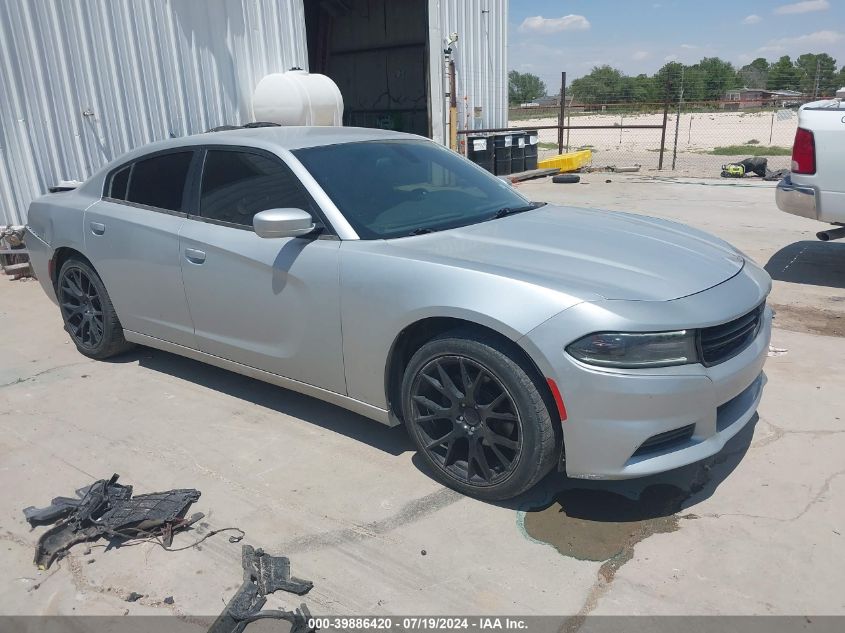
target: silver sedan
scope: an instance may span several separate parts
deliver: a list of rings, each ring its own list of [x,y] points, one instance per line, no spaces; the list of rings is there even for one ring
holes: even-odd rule
[[[59,305],[66,329],[82,354],[102,360],[136,343],[180,354],[325,400],[389,425],[404,424],[431,471],[445,484],[482,499],[505,499],[525,491],[555,467],[579,478],[631,478],[675,468],[713,455],[752,418],[762,394],[772,314],[764,307],[771,279],[727,242],[675,223],[627,214],[539,204],[452,152],[417,136],[368,129],[295,127],[233,130],[164,141],[124,155],[73,191],[45,195],[29,208],[27,240],[34,268],[46,293]]]

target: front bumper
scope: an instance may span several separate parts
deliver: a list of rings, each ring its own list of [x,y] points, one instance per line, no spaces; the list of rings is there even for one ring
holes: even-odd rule
[[[795,215],[812,219],[818,219],[817,200],[816,190],[812,187],[797,185],[792,182],[791,176],[787,176],[780,181],[776,189],[776,203],[779,209],[785,212]]]
[[[558,383],[568,415],[563,425],[565,471],[570,478],[623,479],[660,473],[696,462],[718,453],[754,416],[767,380],[763,371],[771,335],[772,311],[766,308],[757,337],[740,353],[727,361],[708,367],[698,364],[639,370],[602,369],[585,364],[564,353],[565,342],[585,334],[584,327],[596,331],[629,331],[634,330],[655,331],[676,329],[679,322],[695,327],[705,327],[728,321],[750,310],[767,296],[771,284],[766,274],[755,267],[752,275],[745,272],[717,287],[689,297],[666,302],[631,302],[607,301],[578,305],[541,325],[521,340],[529,352],[545,350],[541,357],[549,364],[541,369]],[[737,306],[731,311],[724,306]]]

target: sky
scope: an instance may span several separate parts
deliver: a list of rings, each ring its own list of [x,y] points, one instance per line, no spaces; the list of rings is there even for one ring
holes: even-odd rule
[[[632,75],[643,73],[652,74],[669,60],[692,64],[706,56],[718,56],[740,67],[760,56],[773,61],[785,54],[794,58],[803,53],[827,53],[837,59],[837,68],[845,64],[845,0],[767,0],[510,0],[508,56],[509,68],[538,75],[545,81],[550,93],[560,86],[560,72],[566,70],[568,81],[588,73],[594,66],[608,64]]]

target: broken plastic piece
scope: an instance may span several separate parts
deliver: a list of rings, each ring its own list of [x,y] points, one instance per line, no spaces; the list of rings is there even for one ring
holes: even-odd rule
[[[51,505],[44,508],[36,508],[31,506],[23,510],[24,515],[30,526],[34,527],[38,525],[55,523],[59,519],[71,513],[83,503],[90,507],[102,500],[103,495],[113,499],[132,497],[132,486],[125,486],[115,483],[119,475],[114,475],[108,481],[100,480],[91,485],[76,490],[77,498],[63,497],[56,497],[51,501]],[[95,512],[97,508],[92,508],[91,513]]]
[[[57,557],[63,556],[72,545],[104,536],[119,538],[134,538],[140,536],[163,536],[168,543],[171,539],[173,531],[183,529],[202,518],[199,512],[186,521],[184,516],[188,509],[200,496],[200,492],[194,489],[182,489],[136,496],[132,498],[132,487],[116,484],[119,475],[115,474],[108,480],[99,480],[90,486],[78,490],[79,500],[57,497],[49,507],[40,509],[29,507],[23,512],[31,525],[63,519],[42,535],[36,546],[35,563],[41,569],[47,569]]]
[[[244,581],[242,585],[210,628],[208,633],[241,633],[248,624],[256,620],[268,618],[285,620],[291,623],[291,633],[308,633],[315,630],[309,626],[310,613],[304,603],[296,611],[274,610],[262,611],[267,595],[280,590],[302,595],[308,592],[313,586],[312,582],[290,576],[290,562],[288,557],[267,555],[262,549],[255,550],[252,546],[244,545],[242,551],[242,566],[244,570]]]

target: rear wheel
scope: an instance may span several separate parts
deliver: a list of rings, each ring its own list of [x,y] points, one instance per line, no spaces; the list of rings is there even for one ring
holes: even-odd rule
[[[65,327],[80,353],[95,359],[104,359],[132,348],[123,335],[123,330],[104,285],[98,275],[86,261],[76,258],[70,258],[62,266],[57,279],[57,296]]]
[[[494,338],[457,333],[448,333],[425,344],[412,357],[405,372],[402,388],[404,418],[410,435],[424,459],[441,482],[468,495],[491,500],[511,498],[531,488],[554,466],[556,440],[550,415],[530,369],[517,359],[510,349]]]

